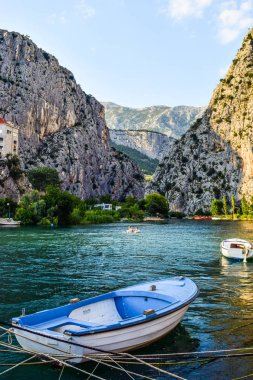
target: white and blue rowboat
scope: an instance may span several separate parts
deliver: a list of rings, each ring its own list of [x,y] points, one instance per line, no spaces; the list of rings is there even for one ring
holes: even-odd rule
[[[252,243],[249,242],[245,240],[236,238],[231,238],[233,239],[227,239],[222,241],[221,246],[221,251],[222,255],[230,259],[237,259],[242,260],[245,262],[249,259],[253,257],[253,248]]]
[[[136,285],[114,291],[98,296],[84,300],[75,299],[70,303],[64,306],[19,317],[12,319],[13,330],[19,343],[24,349],[35,352],[41,355],[45,354],[60,357],[72,363],[78,363],[87,360],[86,355],[109,352],[126,352],[149,344],[167,334],[179,323],[190,305],[198,295],[198,289],[195,283],[188,278],[180,277],[176,277],[168,279]]]

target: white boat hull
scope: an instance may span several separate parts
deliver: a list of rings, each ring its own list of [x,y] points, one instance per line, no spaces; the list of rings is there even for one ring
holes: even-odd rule
[[[249,242],[245,240],[236,238],[231,238],[233,239],[227,239],[221,242],[221,252],[224,257],[231,259],[235,259],[247,261],[247,259],[249,259],[253,257],[253,251],[252,244]]]
[[[31,351],[36,352],[40,355],[46,354],[55,357],[61,357],[71,363],[78,363],[89,360],[86,355],[97,353],[101,354],[101,351],[96,351],[96,349],[108,352],[126,352],[149,344],[159,339],[170,332],[181,320],[187,310],[189,305],[187,305],[169,314],[150,321],[119,329],[80,336],[70,336],[63,334],[59,334],[50,336],[46,336],[40,331],[38,331],[39,335],[22,330],[14,328],[14,332],[19,343],[24,349]],[[74,343],[87,347],[80,347],[70,343]],[[67,342],[54,340],[53,337]],[[94,350],[90,349],[94,346]]]
[[[15,221],[11,218],[0,218],[0,226],[20,226],[21,222],[19,221]]]
[[[226,248],[222,247],[221,249],[222,255],[228,258],[235,259],[244,260],[245,256],[242,249],[236,248]],[[248,254],[247,255],[247,259],[249,259],[253,257],[253,250],[250,250]]]

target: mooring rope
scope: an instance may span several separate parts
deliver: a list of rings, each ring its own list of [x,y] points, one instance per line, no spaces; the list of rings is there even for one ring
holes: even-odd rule
[[[7,370],[4,371],[0,373],[0,377],[1,376],[7,373],[8,372],[9,372],[17,367],[23,363],[25,363],[31,360],[37,356],[38,355],[33,355],[33,356],[26,359],[19,363],[18,363],[12,367],[7,369]]]
[[[65,356],[65,360],[69,360],[72,358],[84,358],[98,363],[94,370],[94,371],[100,363],[111,368],[123,371],[127,373],[131,378],[131,374],[139,376],[143,378],[150,379],[149,377],[135,373],[136,372],[126,371],[120,364],[141,364],[151,368],[157,371],[180,380],[185,380],[185,379],[170,372],[157,367],[158,365],[188,364],[193,363],[198,361],[167,363],[151,363],[146,360],[156,360],[177,359],[180,357],[190,358],[193,356],[203,357],[202,362],[211,359],[247,356],[253,356],[253,347],[240,348],[217,350],[173,353],[161,354],[139,355],[134,355],[127,353],[119,353],[88,346],[74,342],[43,334],[39,332],[20,327],[21,326],[14,326],[8,323],[4,323],[0,321],[1,324],[11,327],[11,330],[0,326],[5,332],[2,336],[6,335],[7,333],[14,334],[13,329],[24,331],[30,334],[36,335],[51,339],[71,345],[98,352],[100,352],[95,354],[81,355],[70,354],[55,347],[53,349],[61,352]],[[52,347],[44,343],[39,342],[16,332],[15,334],[44,346],[52,348]],[[66,363],[64,360],[62,361],[56,356],[51,359],[64,363]],[[108,363],[109,359],[118,365],[116,367]],[[49,355],[41,353],[43,357]],[[87,373],[91,376],[97,377],[92,374]],[[30,353],[34,351],[24,351]],[[244,378],[251,376],[249,375]],[[76,369],[73,365],[72,367]]]
[[[26,350],[22,349],[27,353],[34,353],[38,356],[45,356],[50,358],[53,359],[55,358],[55,361],[59,361],[61,363],[67,363],[63,361],[59,360],[59,358],[55,357],[51,356],[48,354],[36,352],[30,350]],[[79,355],[71,354],[71,356],[66,358],[68,359],[75,358],[86,358],[92,361],[98,362],[102,362],[101,360],[99,361],[93,357],[88,357],[84,355]],[[150,380],[155,380],[149,377],[132,371],[127,371],[129,373],[142,378]],[[114,369],[121,370],[120,368],[112,365],[108,363],[103,363],[106,367],[107,366]],[[60,352],[68,355],[68,353],[63,350],[62,350],[55,347],[53,349]],[[48,345],[40,342],[39,344],[43,346],[48,347],[51,349],[53,348]],[[27,339],[33,342],[39,343],[37,341],[30,338],[25,338]],[[8,347],[11,346],[1,342],[0,341],[0,345],[6,346],[7,345]],[[18,335],[22,337],[24,337],[23,335],[16,333],[16,335]],[[91,375],[91,374],[90,373],[85,371],[87,375]],[[91,376],[98,378],[100,378],[95,375]],[[72,368],[76,368],[77,367],[71,366]],[[66,342],[64,343],[68,343],[70,342]],[[19,348],[14,348],[17,349]],[[125,369],[123,370],[126,371]]]
[[[16,329],[18,327],[18,330],[26,331],[26,332],[44,337],[48,338],[65,343],[65,344],[69,344],[87,349],[91,349],[93,351],[97,351],[105,353],[108,355],[109,354],[117,355],[119,357],[123,355],[124,355],[128,356],[137,361],[142,362],[142,365],[143,364],[169,376],[176,378],[176,379],[185,380],[185,379],[174,374],[164,370],[151,364],[146,362],[140,358],[136,358],[134,355],[126,353],[116,353],[108,350],[108,351],[100,349],[97,348],[79,344],[75,342],[65,341],[65,340],[54,337],[39,333],[37,331],[33,331],[19,327],[19,326],[13,326],[9,324],[5,323],[5,325],[10,326],[11,326],[11,329],[15,328]],[[46,344],[39,342],[33,340],[33,339],[25,337],[27,339],[35,342],[42,345],[47,346]],[[96,360],[91,358],[91,356],[83,355],[81,356],[90,360]],[[54,349],[58,351],[63,351],[61,350],[54,347]],[[103,363],[104,365],[108,365],[107,363]],[[133,372],[129,371],[127,372],[131,373]],[[136,372],[132,374],[136,375]],[[11,332],[14,334],[13,330]],[[18,335],[20,334],[14,333]],[[20,335],[23,337],[25,336]],[[117,370],[117,367],[113,367],[116,368]]]

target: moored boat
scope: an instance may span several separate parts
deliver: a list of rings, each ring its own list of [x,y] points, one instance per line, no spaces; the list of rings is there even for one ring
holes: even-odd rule
[[[21,222],[19,221],[15,221],[11,218],[0,218],[0,226],[19,226]]]
[[[222,241],[221,246],[221,251],[222,255],[228,258],[235,259],[243,260],[245,262],[249,259],[253,257],[253,244],[245,240],[236,238],[230,238],[232,239],[227,239]]]
[[[188,278],[180,277],[176,277],[168,279],[136,285],[114,291],[85,300],[74,299],[68,305],[23,316],[12,319],[12,323],[17,340],[24,349],[35,352],[60,357],[73,363],[77,363],[87,360],[87,355],[104,352],[124,352],[147,345],[167,334],[179,323],[189,306],[198,295],[198,289],[195,283]]]
[[[136,227],[129,226],[127,230],[127,233],[140,233],[140,229]]]

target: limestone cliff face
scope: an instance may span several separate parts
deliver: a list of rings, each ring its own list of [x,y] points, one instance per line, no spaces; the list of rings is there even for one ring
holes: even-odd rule
[[[112,194],[115,199],[120,199],[127,193],[140,198],[143,194],[143,178],[137,166],[126,157],[118,156],[110,148],[108,140],[109,135],[104,116],[104,107],[93,97],[85,94],[76,82],[72,73],[68,70],[60,66],[56,58],[39,48],[28,38],[17,33],[0,30],[0,117],[13,121],[20,129],[20,149],[19,153],[22,165],[25,170],[35,166],[49,166],[57,169],[63,184],[63,188],[82,198],[95,197],[105,194]]]
[[[233,194],[238,201],[244,194],[248,200],[253,194],[253,90],[253,31],[251,30],[244,39],[242,46],[232,63],[225,78],[219,84],[215,90],[209,105],[202,118],[197,121],[184,135],[180,140],[174,144],[171,150],[160,164],[154,176],[152,184],[148,191],[160,191],[166,195],[173,209],[190,213],[200,209],[209,209],[213,198],[222,198],[225,194],[229,200]]]
[[[116,130],[110,130],[110,137],[112,141],[116,144],[126,146],[135,149],[151,158],[160,160],[164,154],[170,147],[175,140],[175,139],[164,134],[159,133],[155,132],[149,131]]]

